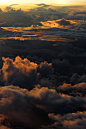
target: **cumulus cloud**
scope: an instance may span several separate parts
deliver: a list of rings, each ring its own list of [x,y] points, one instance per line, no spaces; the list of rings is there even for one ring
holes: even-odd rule
[[[80,76],[76,73],[74,73],[70,79],[70,81],[73,85],[74,84],[78,83],[78,80]]]
[[[2,57],[4,58],[2,58],[4,62],[3,66],[1,70],[2,78],[6,85],[6,83],[8,83],[7,85],[11,84],[18,85],[20,86],[29,88],[29,86],[32,86],[33,88],[34,81],[36,84],[37,78],[37,74],[36,72],[37,64],[33,62],[31,62],[27,59],[22,60],[19,56],[15,58],[15,61],[11,60],[13,59],[7,58]]]
[[[75,111],[76,109],[79,110],[83,110],[85,109],[85,105],[86,101],[85,103],[86,99],[85,101],[86,98],[78,97],[77,96],[75,97],[70,96],[62,94],[59,94],[55,91],[57,90],[51,89],[46,88],[48,87],[43,87],[39,89],[37,88],[36,88],[30,91],[29,94],[32,94],[30,95],[37,99],[37,101],[34,101],[33,99],[32,103],[35,102],[40,103],[39,107],[42,106],[40,107],[48,112],[62,113],[60,114],[62,114]],[[83,103],[83,107],[82,105],[81,103]],[[78,104],[75,104],[76,103]]]
[[[75,73],[70,77],[70,81],[73,85],[76,84],[83,82],[85,82],[86,84],[86,75],[85,74],[81,75],[79,75],[76,73]],[[79,67],[77,67],[79,71],[81,69],[83,72],[83,66]]]
[[[30,127],[34,128],[37,127],[37,128],[42,126],[40,125],[47,125],[51,123],[50,117],[49,119],[48,117],[48,113],[62,114],[63,115],[67,113],[86,110],[86,99],[85,94],[84,92],[86,88],[86,84],[85,83],[81,83],[73,86],[70,84],[66,84],[66,83],[60,86],[55,89],[48,89],[53,87],[54,85],[50,83],[49,77],[52,71],[52,63],[42,62],[38,64],[31,62],[26,58],[22,59],[18,56],[18,58],[17,56],[13,62],[13,59],[3,57],[3,62],[4,60],[3,66],[0,72],[0,79],[3,83],[4,85],[7,84],[7,85],[12,84],[17,86],[8,86],[0,87],[0,100],[1,104],[0,109],[0,114],[4,114],[7,119],[8,123],[10,123],[9,127],[6,128],[8,128],[16,126],[21,127]],[[69,77],[58,74],[60,81],[69,81]],[[27,88],[25,89],[20,88],[16,85],[19,85],[20,87]],[[61,62],[63,61],[57,60],[57,62]],[[72,78],[77,77],[77,73],[76,75]],[[37,59],[39,58],[35,57],[33,58],[39,60]],[[5,124],[4,124],[3,126],[9,126]],[[27,89],[29,89],[31,91],[25,90]],[[42,85],[40,87],[39,83],[40,84]],[[30,58],[32,58],[31,55]],[[79,96],[76,95],[80,94],[79,95]],[[41,120],[40,118],[41,115]],[[32,124],[35,123],[34,125]]]
[[[48,78],[50,74],[52,71],[52,63],[43,62],[39,64],[39,65],[33,62],[30,62],[27,58],[21,59],[18,55],[15,59],[15,61],[13,61],[13,59],[3,57],[2,60],[4,61],[3,66],[1,70],[1,79],[5,86],[6,85],[10,85],[8,84],[17,85],[23,87],[23,88],[32,89],[34,86],[35,85],[41,82],[39,82],[39,77],[42,77],[40,78],[44,77]]]
[[[84,112],[70,113],[62,116],[60,115],[49,114],[48,116],[50,116],[48,117],[55,121],[54,124],[52,124],[42,128],[43,129],[49,129],[53,128],[58,129],[56,128],[61,129],[85,129],[86,125],[86,113],[84,110]]]
[[[75,12],[74,15],[79,15],[77,14],[82,15],[84,15],[82,14],[86,15],[86,11],[78,11],[80,12]]]
[[[57,86],[57,90],[66,94],[71,94],[69,95],[78,96],[76,95],[81,96],[85,96],[86,88],[86,83],[84,82],[80,83],[79,83],[75,85],[68,84],[64,83],[64,84],[59,86],[58,88]]]
[[[71,64],[68,62],[70,61],[68,61],[65,59],[64,58],[61,62],[59,59],[55,59],[51,61],[53,62],[52,63],[59,67],[71,67]]]
[[[49,77],[49,76],[52,71],[52,63],[49,63],[49,64],[45,61],[43,62],[41,62],[40,65],[37,70],[38,70],[38,71],[42,76],[43,77]]]
[[[40,126],[42,125],[40,124],[47,124],[45,123],[49,122],[49,118],[47,116],[46,112],[40,108],[37,108],[37,105],[34,105],[37,103],[33,103],[32,99],[33,100],[37,99],[35,98],[33,98],[33,93],[31,96],[31,92],[27,91],[29,90],[23,89],[22,89],[16,86],[17,87],[13,86],[7,86],[3,87],[0,87],[0,96],[1,94],[0,101],[0,113],[4,115],[7,119],[7,121],[11,124],[7,126],[18,127],[27,127],[36,128]],[[40,117],[41,115],[41,119]],[[4,124],[5,126],[5,123]]]

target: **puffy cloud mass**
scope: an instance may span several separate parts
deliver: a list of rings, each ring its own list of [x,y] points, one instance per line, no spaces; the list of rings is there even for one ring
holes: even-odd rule
[[[75,112],[81,110],[86,110],[86,96],[85,98],[79,97],[74,97],[63,94],[57,93],[56,90],[52,89],[49,89],[46,87],[39,88],[37,87],[29,91],[27,89],[23,89],[17,86],[13,86],[12,85],[8,86],[0,87],[0,114],[3,114],[2,121],[0,124],[9,127],[26,127],[37,128],[42,126],[40,125],[49,125],[51,122],[50,118],[51,118],[55,117],[52,115],[47,115],[50,113],[59,113],[63,115],[64,114],[70,112]],[[73,123],[78,124],[78,121],[85,124],[84,122],[86,121],[84,117],[86,117],[84,112],[79,115],[80,114],[75,114],[75,115],[70,113],[69,115],[65,115],[63,116],[59,115],[55,116],[56,119],[55,118],[56,122],[58,119],[60,124],[62,121],[62,124],[66,127],[71,126],[71,120],[73,120],[72,124]],[[70,120],[70,124],[68,125],[68,120]],[[78,115],[80,119],[79,121],[78,119]],[[66,119],[66,124],[65,122]],[[82,121],[81,119],[82,118]],[[73,125],[72,126],[73,128]]]
[[[35,107],[38,105],[35,105],[32,103],[33,97],[31,94],[29,96],[29,91],[25,89],[22,89],[16,86],[17,87],[13,86],[6,86],[4,87],[0,87],[0,114],[3,114],[5,118],[4,119],[7,119],[8,123],[8,125],[5,124],[7,123],[3,123],[4,125],[5,127],[5,125],[11,127],[9,126],[16,127],[14,126],[19,127],[30,127],[35,128],[41,126],[41,124],[44,124],[49,121],[49,119],[44,111],[39,108]],[[40,114],[41,118],[39,116]],[[45,121],[44,119],[45,117]],[[3,121],[5,120],[1,120]]]
[[[73,85],[69,84],[64,83],[64,84],[59,86],[58,88],[57,86],[57,90],[66,94],[71,94],[69,95],[78,96],[76,95],[81,96],[86,96],[85,94],[86,90],[86,83],[84,82],[80,83],[79,83],[72,86]]]
[[[54,121],[55,121],[54,124],[49,125],[45,127],[42,127],[42,129],[49,129],[53,128],[58,129],[56,128],[61,129],[85,129],[86,127],[86,112],[78,112],[76,113],[70,113],[62,116],[60,115],[49,114],[48,116]]]
[[[44,77],[48,77],[49,75],[52,71],[52,66],[51,62],[49,65],[47,62],[43,62],[38,65],[36,63],[32,62],[30,62],[27,58],[23,59],[21,59],[18,55],[15,59],[15,61],[12,60],[14,59],[6,58],[2,57],[4,58],[2,58],[4,62],[3,65],[3,67],[2,67],[0,75],[2,83],[5,85],[9,85],[10,84],[14,85],[18,86],[17,85],[24,88],[31,89],[35,86],[34,85],[41,83],[39,82],[39,78]]]
[[[62,94],[58,94],[55,89],[49,89],[46,87],[39,88],[37,87],[29,91],[27,89],[23,89],[17,86],[12,86],[12,85],[10,86],[0,87],[0,114],[3,114],[5,118],[3,118],[7,120],[7,124],[5,121],[3,124],[4,126],[13,127],[26,127],[37,128],[42,126],[40,125],[47,125],[51,123],[51,121],[49,117],[48,119],[48,114],[51,113],[58,113],[62,114],[70,112],[74,112],[77,110],[86,110],[86,98],[78,97],[74,97]],[[67,119],[69,118],[67,115]],[[62,117],[61,119],[63,120]],[[3,119],[2,121],[4,121]]]

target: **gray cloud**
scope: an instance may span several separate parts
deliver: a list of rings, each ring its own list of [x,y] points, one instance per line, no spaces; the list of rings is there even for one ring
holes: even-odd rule
[[[43,3],[42,3],[40,4],[35,4],[38,6],[48,7],[51,6]]]
[[[11,6],[15,6],[20,4],[10,4],[12,5],[8,5]]]
[[[47,122],[50,122],[49,118],[47,117],[48,113],[58,113],[65,114],[63,113],[73,112],[77,110],[80,110],[80,108],[85,109],[86,109],[85,105],[86,103],[86,98],[78,97],[74,97],[62,94],[58,94],[55,89],[49,89],[46,87],[39,88],[37,87],[29,91],[26,89],[19,88],[18,86],[6,86],[4,87],[0,87],[0,114],[7,116],[7,119],[11,126],[24,127],[30,127],[34,128],[39,127],[44,124],[45,125],[50,123]],[[40,117],[41,115],[41,119]],[[67,118],[68,120],[68,117]]]
[[[64,84],[57,87],[57,91],[62,92],[66,94],[68,94],[74,96],[78,96],[76,95],[81,96],[85,96],[86,87],[86,83],[84,82],[80,83],[79,83],[72,86],[73,85],[69,84],[64,83]]]
[[[49,129],[53,128],[57,129],[55,128],[62,129],[85,129],[86,125],[86,112],[79,112],[75,113],[70,113],[63,116],[59,115],[49,114],[49,117],[56,122],[54,124],[43,127],[42,129]]]
[[[62,19],[56,22],[59,23],[57,24],[64,25],[65,26],[70,25],[70,21],[67,21],[67,20],[63,18],[64,19]]]

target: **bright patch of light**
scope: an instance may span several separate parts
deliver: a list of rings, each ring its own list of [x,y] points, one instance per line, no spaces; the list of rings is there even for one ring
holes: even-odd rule
[[[58,4],[69,4],[69,0],[58,0]]]

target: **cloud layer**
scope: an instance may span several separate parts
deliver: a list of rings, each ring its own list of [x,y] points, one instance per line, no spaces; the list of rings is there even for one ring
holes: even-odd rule
[[[86,14],[86,10],[84,6],[70,6],[60,7],[52,6],[44,4],[37,4],[35,8],[27,10],[26,12],[21,9],[15,9],[15,4],[6,7],[4,13],[0,8],[0,27],[1,25],[0,32],[0,128],[5,129],[49,129],[53,128],[64,129],[85,129],[86,125]]]
[[[51,120],[49,119],[50,118],[54,118],[54,116],[53,115],[49,115],[49,118],[48,117],[48,113],[59,113],[63,114],[69,112],[73,112],[77,110],[80,110],[80,108],[85,110],[86,106],[86,98],[76,97],[74,97],[62,94],[58,94],[54,89],[50,89],[42,87],[43,88],[37,88],[37,87],[29,91],[25,89],[20,88],[17,86],[6,86],[4,87],[0,87],[0,108],[0,114],[4,114],[7,119],[8,123],[9,124],[5,126],[10,126],[29,127],[33,128],[40,127],[41,127],[42,124],[49,124]],[[79,113],[71,114],[71,113],[68,115],[64,115],[63,117],[59,115],[55,116],[55,120],[57,120],[59,119],[58,123],[60,123],[60,121],[63,121],[62,123],[63,125],[66,124],[64,121],[67,117],[67,120],[76,119],[76,122],[73,121],[76,126],[77,126],[78,119],[79,116],[84,117],[86,117],[84,113],[83,113],[79,115]],[[84,122],[85,120],[83,117],[81,122]],[[4,123],[4,127],[5,125],[7,123]],[[70,124],[69,126],[71,126],[71,122]],[[40,117],[41,115],[41,119]],[[69,125],[65,125],[67,126]],[[75,118],[72,118],[73,117]]]

